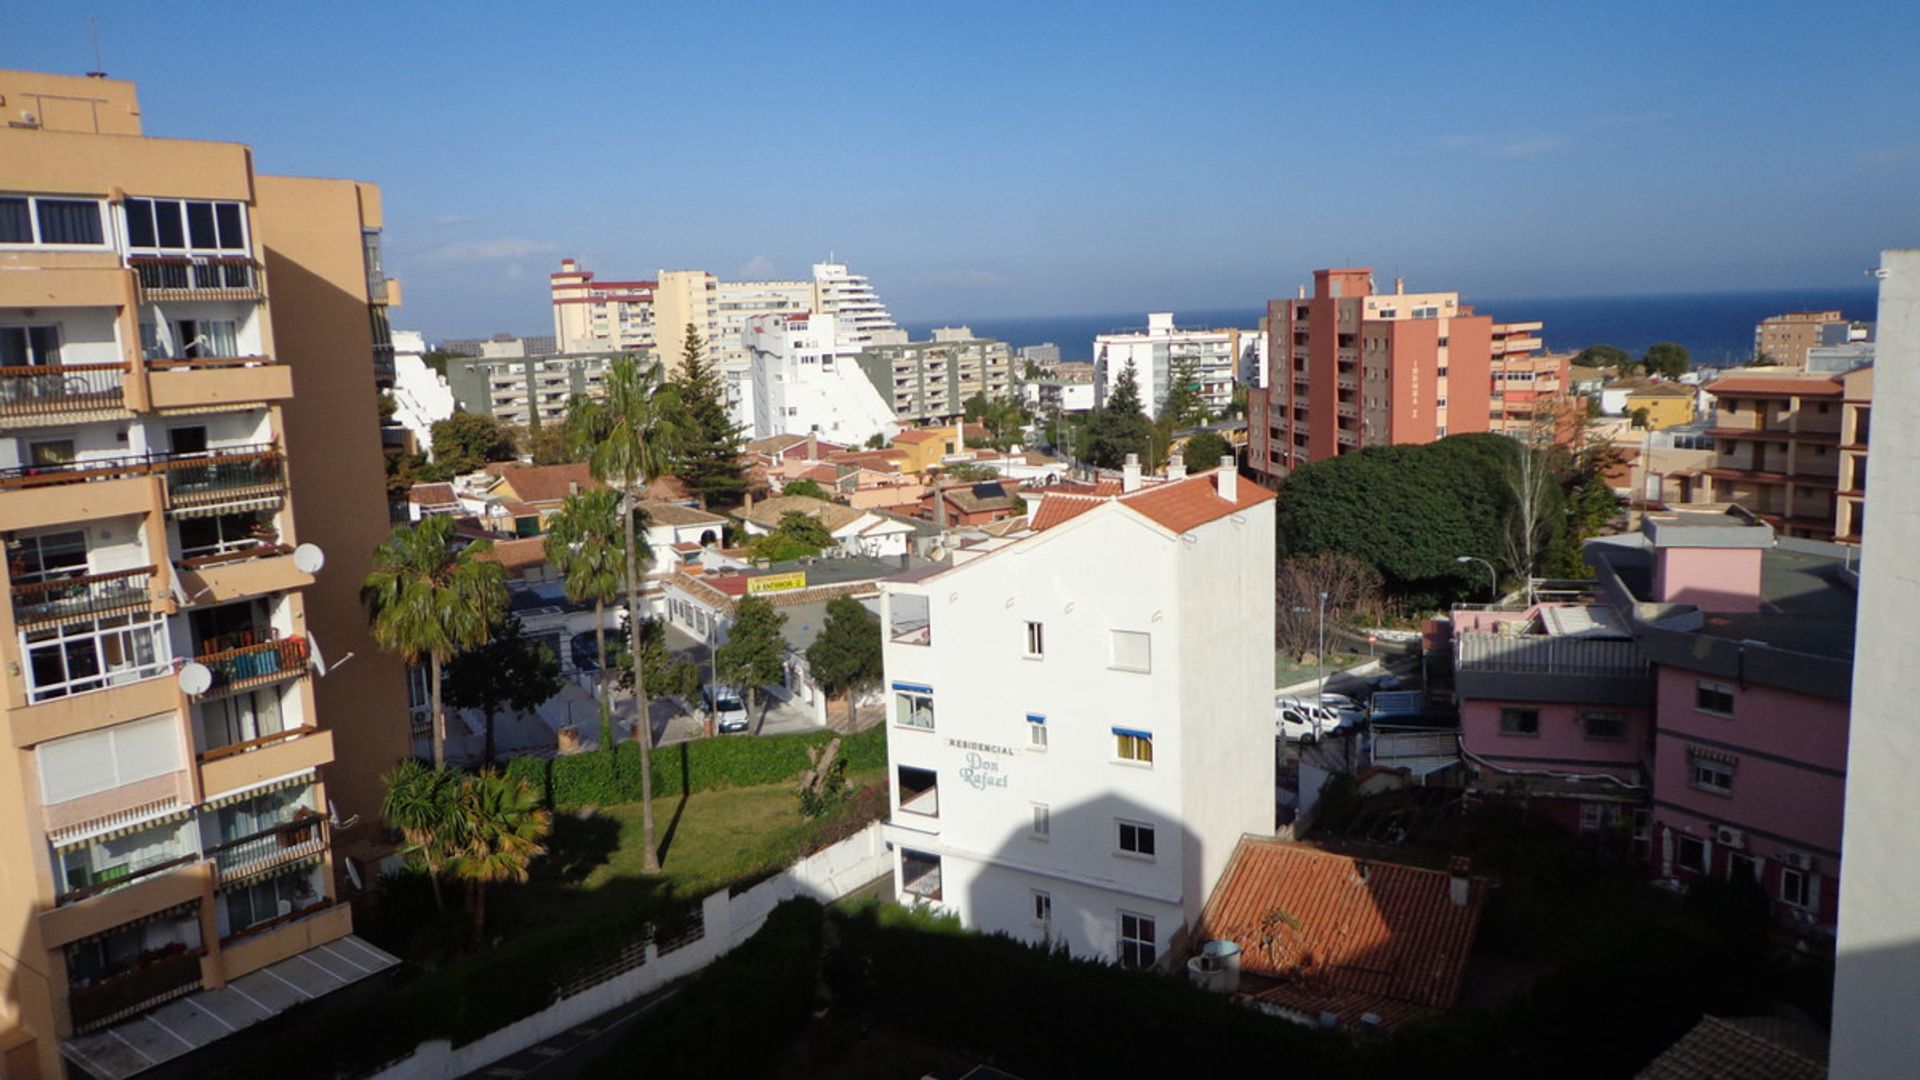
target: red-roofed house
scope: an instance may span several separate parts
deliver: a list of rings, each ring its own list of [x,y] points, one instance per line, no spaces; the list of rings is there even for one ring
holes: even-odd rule
[[[1794,375],[1732,374],[1706,385],[1706,392],[1716,400],[1716,424],[1706,432],[1715,439],[1716,459],[1703,473],[1705,488],[1694,495],[1696,502],[1733,502],[1761,517],[1787,537],[1858,542],[1864,511],[1867,442],[1872,394],[1873,368],[1869,366],[1825,377]]]

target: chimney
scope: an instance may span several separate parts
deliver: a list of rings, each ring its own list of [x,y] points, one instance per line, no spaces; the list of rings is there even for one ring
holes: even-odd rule
[[[569,495],[578,495],[580,492],[580,486],[578,481],[569,480],[568,485],[568,491]]]
[[[807,440],[807,455],[806,460],[811,461],[819,461],[817,431],[810,431]]]
[[[1138,454],[1129,452],[1126,456],[1123,471],[1123,492],[1130,493],[1138,490],[1141,486],[1141,468]]]
[[[1237,502],[1237,467],[1234,456],[1223,454],[1216,477],[1218,492],[1221,498],[1231,502]]]
[[[1167,479],[1172,480],[1185,479],[1186,471],[1183,455],[1179,453],[1175,453],[1170,456],[1167,468]]]
[[[1464,856],[1455,856],[1449,862],[1449,898],[1455,906],[1466,907],[1469,901],[1470,893],[1470,860]]]
[[[933,492],[934,496],[934,520],[937,528],[944,533],[948,527],[947,510],[945,499],[946,488],[944,483],[936,481]]]
[[[578,268],[575,260],[571,258],[562,258],[561,265],[562,272],[573,272]]]
[[[1405,285],[1404,278],[1396,276],[1394,280],[1394,290],[1396,295],[1404,295],[1405,291]]]
[[[1297,295],[1296,299],[1303,300],[1308,299],[1306,284],[1299,284],[1297,291]]]

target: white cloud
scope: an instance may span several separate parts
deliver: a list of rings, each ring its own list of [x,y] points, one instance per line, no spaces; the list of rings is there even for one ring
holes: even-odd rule
[[[422,255],[422,261],[437,263],[492,261],[517,259],[556,254],[561,250],[558,244],[515,237],[503,237],[490,239],[455,242],[431,249]]]
[[[741,267],[737,275],[740,280],[769,280],[775,277],[776,267],[773,261],[764,255],[756,254]]]
[[[472,223],[475,219],[467,215],[456,213],[445,213],[435,216],[432,220],[432,224],[441,227],[453,227]]]

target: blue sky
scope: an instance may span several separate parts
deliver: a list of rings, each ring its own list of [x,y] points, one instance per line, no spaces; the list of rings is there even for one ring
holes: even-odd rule
[[[918,319],[1249,307],[1290,292],[1318,266],[1356,265],[1485,298],[1854,285],[1882,247],[1920,245],[1920,4],[1559,4],[974,4],[240,5],[167,4],[25,5],[8,12],[0,65],[77,73],[92,66],[85,19],[99,17],[106,70],[139,83],[148,134],[247,141],[264,172],[361,177],[383,185],[389,269],[406,283],[396,323],[437,337],[549,328],[544,280],[564,254],[609,278],[651,277],[661,267],[801,277],[830,251],[872,277],[899,317]]]

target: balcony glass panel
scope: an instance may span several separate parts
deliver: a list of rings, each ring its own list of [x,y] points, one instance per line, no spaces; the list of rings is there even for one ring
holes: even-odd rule
[[[55,852],[54,866],[56,890],[62,903],[88,898],[198,858],[199,845],[195,823],[184,811],[179,816],[91,839]]]

